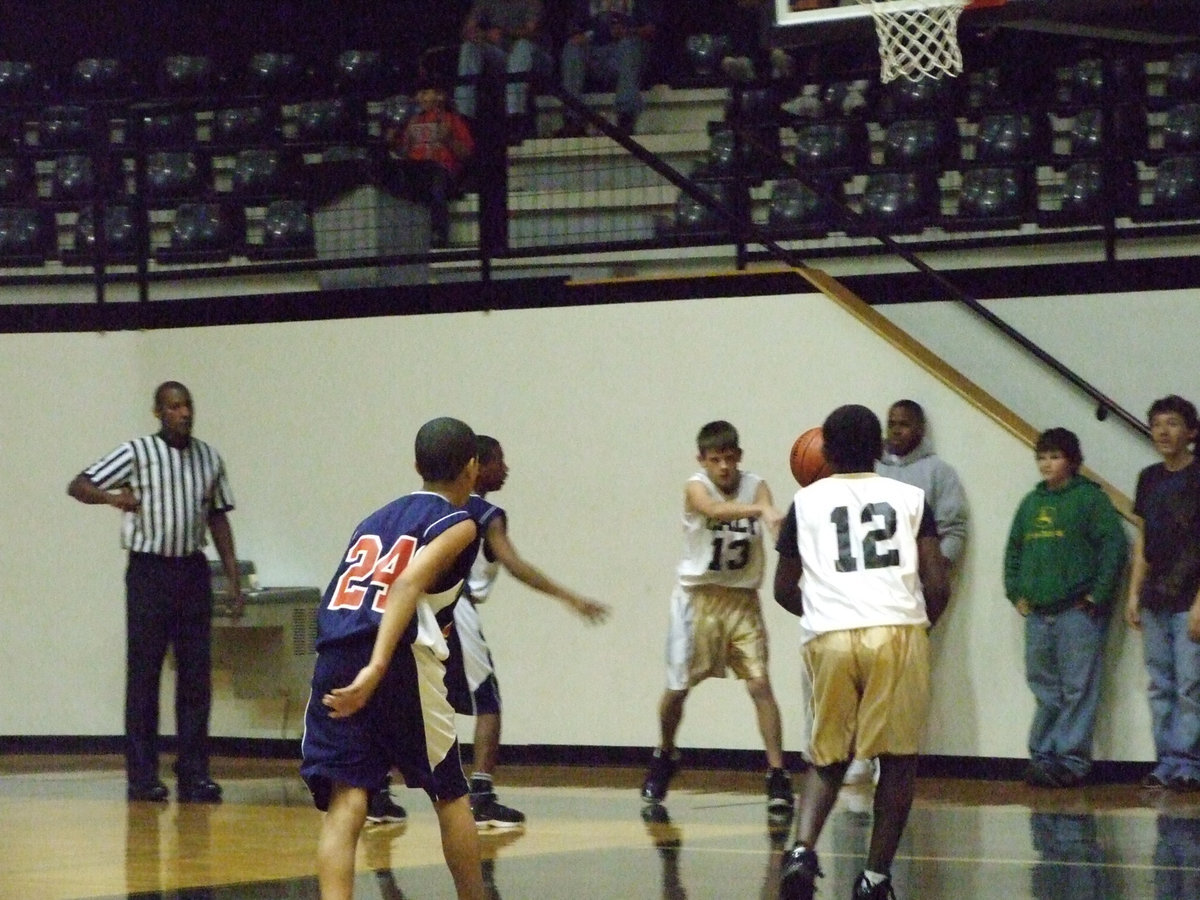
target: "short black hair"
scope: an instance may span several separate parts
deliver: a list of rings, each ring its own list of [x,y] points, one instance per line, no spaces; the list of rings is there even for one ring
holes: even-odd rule
[[[715,420],[704,425],[700,430],[697,436],[697,449],[702,454],[711,451],[739,450],[739,436],[735,427],[727,421],[721,420]]]
[[[902,399],[895,402],[891,405],[891,409],[898,408],[907,410],[914,418],[918,425],[924,426],[926,423],[925,413],[922,406],[916,401],[909,399]]]
[[[414,447],[416,467],[422,478],[428,482],[447,482],[456,479],[471,459],[477,458],[476,437],[471,428],[461,421],[450,417],[439,417],[426,422],[417,433]]]
[[[1156,415],[1166,413],[1174,413],[1180,415],[1183,419],[1187,430],[1196,430],[1198,426],[1197,410],[1194,404],[1178,395],[1172,394],[1155,400],[1149,408],[1148,419],[1152,422]]]
[[[183,392],[191,401],[191,394],[187,387],[178,381],[170,380],[162,383],[157,387],[154,393],[154,410],[161,409],[163,404],[166,393],[173,390]]]
[[[482,465],[493,461],[501,451],[501,446],[499,441],[495,438],[488,435],[480,434],[476,436],[476,455],[480,465]]]
[[[829,414],[822,426],[823,450],[826,459],[840,472],[858,472],[873,471],[874,463],[882,456],[883,446],[882,429],[880,421],[874,412],[862,405],[851,404],[839,407]]]
[[[1065,428],[1055,427],[1043,431],[1039,436],[1035,445],[1035,453],[1054,451],[1061,452],[1076,471],[1081,466],[1083,459],[1080,442],[1076,434]]]

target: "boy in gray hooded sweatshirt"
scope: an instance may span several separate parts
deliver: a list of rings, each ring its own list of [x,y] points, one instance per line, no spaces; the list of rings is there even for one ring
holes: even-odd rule
[[[965,495],[956,472],[951,466],[935,454],[924,441],[926,421],[922,407],[913,400],[902,399],[893,404],[888,411],[885,452],[876,466],[877,473],[921,488],[926,492],[926,499],[934,514],[942,553],[957,568],[965,548],[968,515]]]

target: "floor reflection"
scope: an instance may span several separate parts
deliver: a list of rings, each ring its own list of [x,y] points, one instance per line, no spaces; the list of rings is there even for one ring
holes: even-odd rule
[[[227,801],[219,806],[125,803],[119,760],[110,771],[5,773],[0,756],[0,847],[0,900],[116,900],[317,900],[313,867],[320,816],[312,809],[290,762],[247,772],[235,761],[223,775]],[[781,855],[791,842],[791,822],[767,819],[758,773],[696,772],[681,777],[664,806],[643,808],[637,793],[640,771],[513,769],[505,772],[506,794],[530,816],[526,829],[481,834],[483,864],[490,900],[607,900],[772,900],[777,896]],[[1036,791],[1020,783],[923,780],[892,875],[899,900],[1108,900],[1200,900],[1200,796],[1149,792],[1132,785],[1099,785],[1071,791]],[[433,810],[414,792],[407,824],[372,826],[364,831],[356,887],[358,900],[434,900],[453,895]],[[845,788],[818,847],[824,872],[818,898],[846,897],[864,859],[872,818],[872,788]]]

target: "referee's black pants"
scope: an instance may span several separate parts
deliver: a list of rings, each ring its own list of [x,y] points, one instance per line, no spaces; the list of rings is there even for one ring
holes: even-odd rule
[[[126,576],[127,637],[127,667],[125,717],[127,778],[131,785],[149,785],[158,780],[159,695],[162,669],[168,645],[173,648],[176,664],[175,714],[178,751],[175,772],[181,782],[208,778],[208,730],[211,701],[211,627],[213,603],[209,565],[204,554],[176,558],[130,552]]]

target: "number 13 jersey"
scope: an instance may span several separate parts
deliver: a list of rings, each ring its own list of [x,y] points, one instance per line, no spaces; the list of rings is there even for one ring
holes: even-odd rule
[[[764,558],[761,522],[756,518],[745,518],[727,522],[709,518],[685,506],[683,517],[684,541],[683,557],[677,569],[680,584],[686,587],[707,584],[743,589],[758,589],[763,578]],[[749,504],[754,502],[761,479],[752,473],[742,472],[736,493],[732,496],[725,495],[704,472],[697,472],[688,480],[700,482],[715,501]]]
[[[800,624],[808,633],[821,634],[831,631],[886,625],[928,625],[928,620],[918,572],[917,536],[936,536],[936,528],[921,489],[870,472],[828,476],[797,492],[789,515],[785,518],[777,544],[781,555],[799,555],[803,564],[801,587],[804,611]]]

